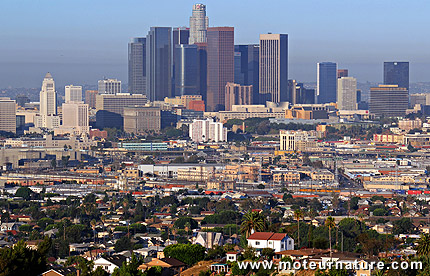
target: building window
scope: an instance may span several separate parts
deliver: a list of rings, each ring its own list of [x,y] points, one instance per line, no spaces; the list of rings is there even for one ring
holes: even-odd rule
[[[260,242],[258,241],[255,242],[256,245],[260,245]]]

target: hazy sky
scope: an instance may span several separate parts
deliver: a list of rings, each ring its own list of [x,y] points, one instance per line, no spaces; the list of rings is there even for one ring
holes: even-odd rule
[[[344,0],[265,0],[211,0],[200,2],[207,5],[210,26],[235,26],[235,44],[248,43],[258,43],[259,33],[289,33],[289,78],[307,82],[316,80],[316,62],[327,61],[337,62],[340,68],[348,68],[351,75],[357,77],[360,82],[371,81],[379,83],[382,79],[382,62],[391,60],[410,61],[410,82],[430,81],[430,15],[430,2],[426,0],[358,0],[354,1]],[[127,44],[131,37],[146,36],[149,26],[188,26],[192,5],[199,2],[186,0],[153,1],[148,0],[0,0],[0,87],[39,87],[47,70],[51,72],[58,85],[71,84],[94,84],[103,76],[117,78],[127,83]]]

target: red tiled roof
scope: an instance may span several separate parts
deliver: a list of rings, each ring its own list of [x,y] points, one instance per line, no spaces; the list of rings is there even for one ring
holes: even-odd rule
[[[255,232],[249,236],[248,239],[249,240],[269,240],[270,238],[274,233],[272,232]]]
[[[284,239],[287,234],[283,233],[274,233],[270,238],[270,240],[280,240]]]

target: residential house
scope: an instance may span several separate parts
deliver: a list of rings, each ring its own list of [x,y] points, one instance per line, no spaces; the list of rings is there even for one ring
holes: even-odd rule
[[[111,256],[101,257],[94,261],[94,270],[100,267],[109,273],[112,274],[115,269],[116,268],[120,268],[124,262],[127,262],[127,258],[121,255],[115,255]]]
[[[68,267],[66,268],[56,268],[50,269],[47,271],[41,274],[43,276],[70,276],[79,275],[79,274],[78,270],[74,267]]]
[[[258,249],[268,248],[272,248],[276,252],[287,250],[294,250],[294,240],[286,234],[282,233],[264,232],[255,232],[248,237],[248,246]]]
[[[208,249],[213,249],[216,245],[221,246],[224,244],[224,240],[222,234],[223,233],[209,232],[199,232],[197,235],[196,239],[194,240],[193,244],[199,244]]]

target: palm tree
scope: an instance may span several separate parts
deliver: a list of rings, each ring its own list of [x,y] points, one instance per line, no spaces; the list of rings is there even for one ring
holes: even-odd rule
[[[331,233],[331,229],[335,227],[336,226],[335,219],[331,216],[327,218],[325,222],[325,227],[326,225],[329,229],[329,237],[330,253],[330,259],[332,256],[332,244]]]
[[[417,242],[418,243],[417,250],[417,254],[420,256],[426,256],[430,255],[430,234],[422,234],[420,238]]]
[[[241,226],[241,234],[245,234],[246,238],[248,238],[250,234],[251,235],[253,231],[261,232],[266,230],[268,226],[267,222],[261,213],[249,211],[249,212],[244,215],[243,218]]]
[[[298,244],[298,249],[300,249],[300,221],[303,217],[304,219],[304,214],[302,210],[300,209],[296,209],[294,212],[294,219],[297,220],[298,233],[297,237],[298,235],[298,239],[297,246]]]
[[[96,237],[95,230],[97,223],[95,219],[94,219],[90,221],[90,224],[93,230],[94,239],[94,243],[95,243]]]

